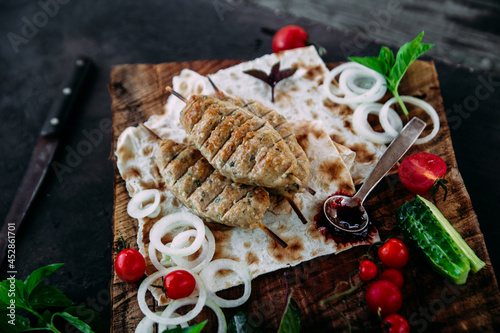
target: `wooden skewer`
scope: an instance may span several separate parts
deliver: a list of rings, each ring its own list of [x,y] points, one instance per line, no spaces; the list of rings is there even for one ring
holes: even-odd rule
[[[307,224],[308,222],[307,220],[299,208],[296,204],[291,197],[285,196],[284,196],[287,200],[296,214],[303,224]]]
[[[163,139],[154,132],[142,123],[139,123],[139,126],[143,129],[150,135],[155,139],[159,141],[160,141]]]
[[[263,230],[275,241],[282,247],[285,248],[287,247],[287,243],[283,240],[276,234],[261,222],[259,222],[259,227]]]
[[[221,91],[219,89],[211,79],[208,75],[207,78],[217,94],[218,93]]]
[[[266,226],[260,221],[259,222],[259,227],[263,230],[275,241],[281,246],[285,249],[287,247],[287,243],[283,240],[275,233]],[[139,123],[139,126],[143,129],[150,135],[154,138],[158,140],[162,139],[154,132],[142,123]]]
[[[172,87],[168,86],[167,85],[166,90],[171,93],[185,103],[187,103],[187,99],[179,93],[172,89]]]
[[[315,195],[316,193],[316,191],[310,187],[302,183],[296,176],[292,175],[291,176],[296,184],[303,188],[312,195]]]

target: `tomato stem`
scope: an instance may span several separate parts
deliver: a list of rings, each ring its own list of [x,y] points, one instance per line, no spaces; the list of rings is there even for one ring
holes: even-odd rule
[[[359,283],[359,284],[354,285],[350,288],[347,290],[341,293],[336,294],[326,299],[320,301],[320,305],[325,305],[325,304],[336,300],[350,294],[358,289],[363,283]]]
[[[448,193],[447,185],[445,185],[449,182],[443,178],[437,178],[434,184],[429,191],[430,193],[431,191],[430,198],[431,198],[436,194],[440,187],[442,187],[444,191],[443,201],[445,201]]]

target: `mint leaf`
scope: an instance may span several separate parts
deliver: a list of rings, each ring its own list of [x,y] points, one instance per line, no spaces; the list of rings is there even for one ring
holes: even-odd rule
[[[55,317],[55,316],[59,316],[63,318],[70,323],[76,328],[82,332],[85,333],[94,333],[90,326],[86,323],[78,318],[66,312],[56,312],[58,313],[54,313],[51,320],[51,324],[53,325],[53,321]]]
[[[190,327],[182,328],[178,327],[171,329],[165,330],[161,333],[169,332],[167,333],[199,333],[203,329],[207,322],[207,320],[205,320],[205,321],[199,324]]]
[[[74,304],[73,302],[66,297],[58,288],[48,285],[39,285],[35,287],[29,297],[29,303],[33,309],[41,309],[49,307],[66,307]]]
[[[56,270],[64,264],[52,264],[47,266],[40,268],[36,270],[28,276],[24,283],[25,285],[26,295],[28,298],[30,294],[33,289],[44,279],[49,275],[53,273]]]
[[[287,301],[287,305],[280,324],[278,331],[278,333],[299,333],[301,330],[301,312],[299,306],[293,298],[291,293]]]
[[[406,43],[399,49],[395,59],[393,52],[388,48],[383,46],[380,51],[378,57],[349,57],[350,60],[358,63],[376,71],[381,74],[386,78],[388,88],[396,98],[406,116],[408,116],[408,112],[404,104],[399,95],[398,90],[400,82],[409,67],[415,60],[435,45],[433,44],[420,43],[424,34],[423,30],[420,35],[416,37],[413,41]]]
[[[261,330],[250,323],[249,322],[247,317],[244,313],[240,311],[240,312],[233,316],[233,318],[229,321],[227,331],[229,333],[259,333],[262,331]]]
[[[2,320],[0,320],[0,332],[7,333],[13,333],[22,332],[31,328],[30,326],[30,322],[28,318],[15,314],[13,318],[12,319],[10,315],[7,315],[7,318],[2,318]]]
[[[25,294],[25,286],[23,281],[15,279],[7,279],[0,282],[0,302],[3,303],[3,306],[10,306],[14,300],[15,308],[21,308],[26,309],[29,307],[26,301]],[[10,282],[14,280],[14,283]]]
[[[68,313],[73,316],[78,318],[86,323],[96,332],[102,333],[110,331],[109,327],[101,318],[98,313],[81,305],[82,306],[72,306],[65,309],[64,308],[64,312]]]

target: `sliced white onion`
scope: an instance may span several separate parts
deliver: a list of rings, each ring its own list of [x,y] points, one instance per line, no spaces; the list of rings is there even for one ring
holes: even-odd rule
[[[187,322],[186,322],[175,325],[170,325],[158,324],[158,332],[162,333],[165,330],[173,329],[179,326],[182,328],[185,328],[189,326]],[[174,313],[171,315],[166,317],[172,318],[176,318],[180,317],[180,315],[176,313]],[[167,316],[164,316],[165,310],[162,312],[157,312],[157,314],[158,314],[165,317]],[[195,304],[197,302],[195,302],[191,304]],[[208,298],[207,301],[209,301]],[[195,298],[197,297],[192,297]]]
[[[144,317],[139,323],[136,328],[135,331],[135,333],[153,333],[154,329],[154,327],[153,327],[155,323],[154,321],[147,317]],[[161,312],[156,312],[157,315],[161,315]]]
[[[440,126],[439,116],[436,111],[431,105],[424,101],[414,97],[408,96],[400,96],[403,102],[412,104],[417,106],[423,109],[430,117],[433,123],[433,129],[430,134],[425,137],[417,139],[415,143],[418,144],[426,143],[435,137],[439,130]],[[393,97],[385,103],[381,110],[379,114],[380,122],[386,133],[396,136],[400,132],[392,126],[388,118],[389,109],[391,105],[397,102],[397,98]]]
[[[139,323],[137,327],[136,328],[135,333],[153,333],[154,331],[154,324],[156,324],[156,322],[145,316]],[[184,328],[188,327],[187,321],[178,325],[165,325],[159,324],[159,332],[163,332],[164,330],[171,329],[175,328],[179,326],[182,328]],[[176,313],[169,317],[174,318],[180,317],[180,315]],[[160,316],[165,312],[155,312],[155,314]]]
[[[341,104],[349,104],[369,102],[374,102],[382,97],[377,97],[383,92],[384,96],[386,88],[384,85],[386,82],[385,78],[380,74],[362,65],[353,62],[349,62],[339,65],[326,74],[323,86],[323,92],[331,101]],[[351,82],[351,86],[354,85],[355,77],[352,75],[361,75],[362,72],[363,77],[370,76],[375,80],[374,84],[368,89],[360,94],[356,94],[347,87],[347,82]],[[356,69],[357,71],[351,71],[346,73],[347,75],[342,79],[343,85],[338,88],[334,88],[332,92],[331,83],[336,76],[342,72],[349,69]],[[338,96],[344,93],[344,97]]]
[[[228,259],[218,259],[211,262],[201,271],[200,276],[207,286],[208,297],[214,301],[219,306],[223,308],[228,308],[240,306],[249,299],[251,292],[251,278],[247,268],[238,262]],[[244,293],[240,298],[232,300],[223,299],[216,295],[213,285],[214,277],[216,272],[224,269],[231,270],[237,273],[243,282],[244,284]]]
[[[161,210],[160,203],[160,199],[161,195],[158,189],[149,189],[148,190],[144,190],[137,193],[132,197],[127,206],[127,212],[131,217],[139,219],[147,216],[151,218],[154,218],[158,216]],[[144,206],[144,202],[145,202],[150,200],[154,198],[154,202],[152,204],[148,204]]]
[[[205,227],[203,221],[198,217],[192,214],[181,212],[182,213],[177,213],[166,216],[156,222],[150,231],[150,242],[154,245],[156,249],[164,254],[171,256],[185,256],[193,254],[200,248],[205,237]],[[185,248],[178,248],[168,247],[161,242],[162,237],[170,231],[180,226],[187,226],[194,227],[197,231],[195,239],[191,245]]]
[[[379,115],[383,105],[379,103],[367,103],[365,104],[361,104],[354,110],[352,121],[354,130],[362,137],[378,144],[385,144],[390,142],[396,137],[384,132],[378,132],[373,130],[368,121],[368,115],[371,114]],[[403,124],[397,112],[392,109],[388,109],[388,119],[392,127],[399,132],[403,129]]]
[[[155,266],[155,268],[159,271],[168,267],[176,265],[175,264],[170,257],[170,260],[166,260],[162,259],[160,263],[158,260],[156,254],[157,249],[156,248],[152,242],[150,242],[149,245],[148,252],[151,263]]]
[[[162,315],[167,318],[176,315],[175,311],[180,308],[184,306],[197,303],[197,297],[190,297],[176,300],[169,305],[164,311]],[[206,299],[205,305],[213,310],[217,317],[218,321],[218,333],[222,333],[227,331],[227,326],[225,317],[220,307],[215,304],[211,299]],[[168,328],[163,325],[159,325],[159,332],[164,332],[162,331]]]
[[[141,284],[138,290],[137,296],[140,309],[148,318],[160,324],[169,325],[177,325],[183,323],[185,323],[194,318],[200,313],[207,299],[207,292],[203,280],[195,273],[188,268],[172,267],[171,268],[163,269],[148,276]],[[157,315],[150,310],[145,300],[146,292],[151,284],[157,279],[163,277],[176,270],[184,270],[192,274],[196,281],[196,288],[199,294],[195,307],[190,311],[184,315],[176,318],[168,318]]]
[[[364,66],[363,69],[351,68],[344,70],[339,77],[339,87],[347,97],[353,97],[363,95],[366,97],[357,103],[365,103],[378,101],[384,96],[387,90],[386,82],[383,76],[374,77],[373,73],[377,73],[371,70],[368,71]],[[373,88],[379,80],[383,83],[376,91]],[[367,87],[360,86],[360,84],[365,83]]]
[[[209,228],[205,226],[205,232],[206,240],[203,241],[202,246],[202,252],[196,259],[192,260],[188,260],[187,258],[178,256],[172,256],[171,258],[177,265],[189,268],[198,273],[211,261],[214,255],[215,251],[215,239],[212,233]],[[188,243],[190,237],[195,236],[197,232],[196,230],[188,230],[178,234],[172,241],[171,247],[176,248],[184,246]]]

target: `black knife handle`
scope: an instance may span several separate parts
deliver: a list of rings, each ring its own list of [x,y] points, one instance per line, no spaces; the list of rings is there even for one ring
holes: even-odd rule
[[[79,94],[91,69],[92,61],[88,58],[84,57],[80,57],[75,60],[73,73],[70,80],[62,89],[60,93],[61,95],[52,106],[50,110],[47,118],[41,130],[41,136],[53,138],[58,137],[61,133],[69,117],[70,112],[73,108]]]

